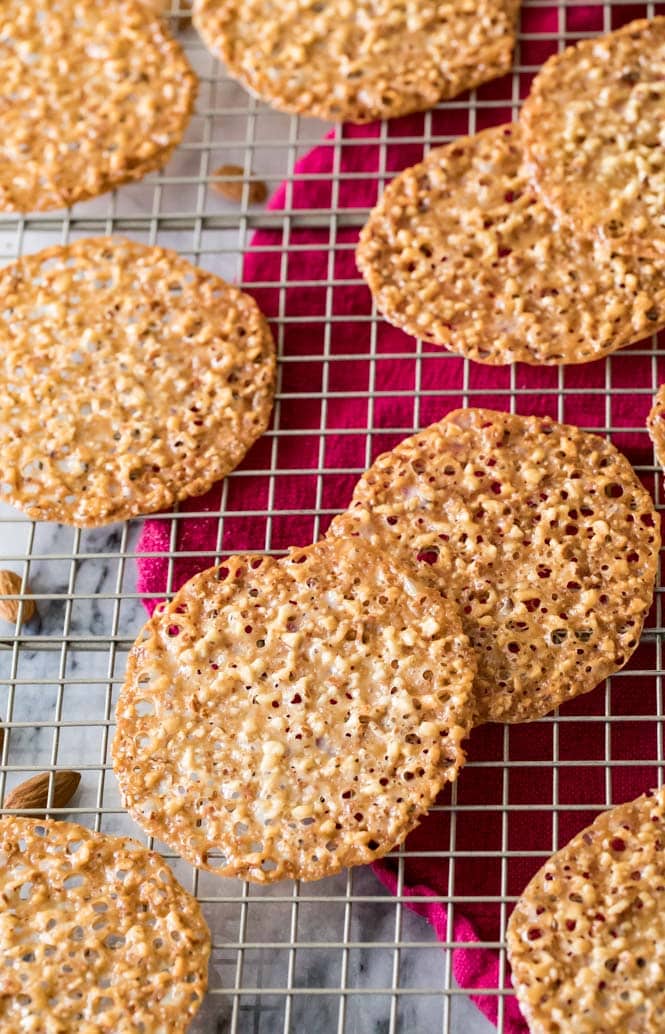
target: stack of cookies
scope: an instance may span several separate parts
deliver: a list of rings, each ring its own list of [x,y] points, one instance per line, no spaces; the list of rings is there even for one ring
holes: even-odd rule
[[[402,173],[388,187],[361,234],[356,259],[384,318],[407,332],[482,363],[501,364],[519,361],[535,365],[582,363],[604,356],[665,327],[665,85],[665,17],[633,22],[602,39],[587,40],[550,59],[536,77],[516,125],[499,126],[432,151],[422,163]]]
[[[456,778],[464,759],[462,742],[475,723],[532,721],[597,684],[624,665],[636,647],[652,599],[660,537],[653,503],[626,459],[604,439],[546,419],[471,409],[456,411],[378,458],[357,484],[349,510],[335,519],[325,540],[280,559],[238,556],[193,578],[147,623],[132,651],[118,709],[112,760],[126,807],[141,826],[197,866],[263,883],[289,876],[309,881],[379,857],[399,843],[424,815],[445,783]]]
[[[652,600],[659,548],[658,519],[652,501],[627,460],[607,440],[546,418],[526,417],[480,409],[457,410],[378,457],[356,486],[349,509],[332,521],[328,536],[359,538],[390,554],[417,578],[455,600],[460,609],[462,625],[475,650],[478,668],[475,685],[476,721],[525,722],[544,716],[565,701],[590,690],[625,663],[636,647]]]

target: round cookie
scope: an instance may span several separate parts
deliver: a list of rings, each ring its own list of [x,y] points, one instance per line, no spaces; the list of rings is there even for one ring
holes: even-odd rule
[[[252,298],[171,252],[117,238],[93,238],[47,249],[0,270],[0,496],[34,518],[90,527],[166,508],[188,496],[199,495],[234,468],[267,426],[272,406],[275,374],[274,344],[266,322]]]
[[[0,985],[0,1025],[4,1034],[21,1034],[26,1031],[72,1031],[157,1034],[166,1031],[182,1034],[199,1008],[206,990],[210,935],[196,900],[179,885],[163,859],[129,838],[98,834],[76,824],[7,816],[0,819],[0,947],[3,963]]]
[[[555,854],[532,879],[518,902],[508,924],[507,942],[513,982],[521,1008],[532,1034],[561,1034],[570,1030],[583,1034],[607,1034],[611,1031],[661,1034],[665,1015],[665,911],[662,904],[665,891],[665,790],[661,789],[606,812]]]
[[[458,410],[381,455],[357,483],[349,510],[333,519],[329,536],[359,536],[459,603],[464,629],[476,651],[478,667],[475,689],[479,721],[524,722],[540,718],[567,700],[588,691],[624,665],[636,647],[653,594],[660,538],[658,514],[628,461],[605,439],[550,420],[479,409]]]
[[[461,742],[470,730],[475,661],[454,606],[373,551],[354,542],[322,543],[292,552],[283,559],[239,555],[194,577],[148,622],[130,654],[125,684],[119,698],[112,760],[125,805],[138,823],[198,867],[260,883],[291,877],[311,881],[377,858],[402,841],[428,810],[444,783],[455,779],[464,758]]]
[[[136,0],[3,0],[0,46],[2,145],[0,149],[0,210],[29,212],[61,208],[92,197],[164,166],[182,137],[190,117],[198,83],[179,45],[171,37],[164,21]]]
[[[604,37],[586,40],[550,58],[536,77],[520,114],[529,169],[546,204],[579,232],[588,234],[598,232],[609,247],[644,256],[665,256],[665,16],[635,21]]]
[[[665,255],[655,261],[611,253],[592,237],[574,235],[551,214],[531,187],[522,165],[523,152],[519,125],[498,126],[431,151],[424,161],[400,174],[388,187],[360,235],[356,261],[384,318],[409,333],[481,363],[502,364],[519,361],[534,365],[584,363],[605,355],[665,327]]]
[[[194,0],[194,23],[207,46],[224,61],[229,72],[250,90],[279,110],[304,114],[335,121],[366,122],[430,108],[440,100],[451,97],[507,72],[511,65],[517,7],[515,0],[481,0],[471,6],[440,0],[425,5],[415,0],[284,0],[276,5],[260,0]]]

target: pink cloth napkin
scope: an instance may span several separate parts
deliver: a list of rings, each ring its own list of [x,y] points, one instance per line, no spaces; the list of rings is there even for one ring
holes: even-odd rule
[[[317,523],[311,511],[344,509],[366,457],[367,427],[372,425],[371,459],[409,433],[463,404],[508,409],[511,389],[519,412],[545,414],[589,428],[613,426],[613,441],[637,465],[652,465],[652,451],[643,425],[650,406],[654,361],[659,384],[665,377],[662,358],[636,355],[639,345],[616,354],[610,361],[563,369],[492,368],[471,364],[465,386],[462,360],[443,351],[416,360],[416,341],[381,321],[372,329],[370,295],[356,273],[353,253],[357,229],[306,229],[307,216],[328,208],[367,208],[377,200],[377,169],[389,176],[422,158],[422,146],[408,141],[426,130],[426,117],[418,115],[394,121],[383,138],[378,126],[342,128],[298,162],[292,182],[281,185],[268,206],[275,212],[288,208],[301,212],[306,227],[257,231],[245,259],[243,280],[277,329],[283,325],[280,402],[273,419],[280,436],[261,440],[223,487],[223,520],[219,515],[222,486],[182,505],[182,513],[212,514],[179,519],[173,543],[171,519],[147,519],[138,546],[138,587],[150,612],[169,584],[174,588],[230,550],[279,549],[308,543],[324,532],[330,516]],[[497,1022],[499,993],[510,986],[496,946],[512,905],[501,906],[499,899],[518,895],[545,858],[593,818],[610,788],[612,803],[631,799],[657,783],[657,690],[652,673],[657,664],[655,637],[646,635],[630,665],[631,673],[614,677],[608,701],[613,721],[605,723],[605,691],[601,688],[561,709],[564,720],[556,727],[549,719],[523,727],[487,726],[473,731],[468,750],[470,761],[458,782],[456,806],[450,809],[450,791],[441,796],[442,810],[431,814],[407,840],[403,894],[422,899],[409,906],[429,920],[442,943],[453,943],[453,974],[491,1021]],[[511,119],[511,81],[507,78],[478,90],[477,129]],[[430,135],[454,135],[468,131],[467,112],[453,107],[428,116]],[[602,31],[602,7],[564,8],[568,32]],[[538,8],[522,12],[523,33],[556,33],[557,10]],[[521,64],[538,65],[555,49],[555,40],[523,41]],[[513,997],[505,997],[504,1032],[522,1034],[527,1030]],[[378,876],[392,892],[398,889],[398,861],[391,857],[375,865]],[[646,12],[632,6],[615,8],[613,28]],[[174,545],[178,553],[171,573],[163,554]],[[654,491],[654,474],[645,472],[644,483]],[[529,77],[522,75],[522,94],[527,92]],[[455,908],[445,900],[454,887]],[[490,98],[506,105],[483,107]],[[613,768],[605,769],[606,746]],[[334,318],[326,331],[323,316]],[[270,477],[271,461],[280,473]]]

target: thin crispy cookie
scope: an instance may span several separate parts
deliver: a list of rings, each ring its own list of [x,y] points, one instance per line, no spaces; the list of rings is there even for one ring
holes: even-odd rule
[[[662,1034],[665,1017],[665,965],[662,954],[665,937],[665,790],[661,789],[606,812],[555,854],[532,879],[518,902],[508,924],[507,943],[517,997],[532,1034],[636,1032]]]
[[[0,979],[0,1025],[4,1034],[23,1034],[27,1031],[112,1031],[116,1034],[182,1034],[200,1006],[206,990],[210,935],[196,900],[179,885],[164,860],[132,839],[95,833],[77,824],[16,817],[0,818],[0,951],[3,963]]]
[[[430,108],[438,102],[506,73],[511,65],[518,5],[512,0],[483,0],[465,5],[446,0],[425,4],[415,0],[306,0],[284,0],[279,4],[266,4],[264,0],[194,0],[194,22],[206,45],[224,61],[230,73],[252,91],[278,109],[338,121],[366,122]]]
[[[519,125],[495,127],[432,151],[422,163],[402,173],[390,184],[360,235],[356,259],[383,316],[395,325],[416,336],[484,364],[503,364],[519,361],[534,365],[582,363],[604,356],[665,326],[665,256],[655,261],[611,253],[593,238],[574,235],[556,220],[535,194],[522,167],[522,146]]]
[[[662,257],[665,253],[665,16],[635,21],[606,36],[582,42],[550,58],[537,75],[521,113],[526,153],[534,182],[547,205],[577,230],[587,234],[598,232],[607,244],[633,254]]]
[[[606,440],[552,420],[477,409],[456,411],[380,456],[357,484],[349,510],[334,519],[329,535],[362,537],[459,602],[464,629],[477,653],[478,673],[475,685],[479,721],[524,722],[541,717],[565,701],[592,689],[603,679],[623,666],[638,644],[642,625],[652,600],[659,545],[659,521],[652,502],[627,460]]]
[[[95,526],[168,507],[187,496],[199,495],[234,468],[267,425],[273,401],[275,357],[271,331],[251,297],[168,251],[115,238],[93,238],[47,249],[0,270],[0,497],[22,509],[33,519],[54,520],[79,526]]]
[[[380,857],[403,840],[429,808],[443,784],[456,778],[472,716],[471,688],[476,664],[454,607],[371,550],[351,542],[323,543],[291,552],[284,560],[240,555],[195,577],[146,625],[130,655],[125,685],[119,697],[113,763],[125,805],[138,823],[196,866],[261,883],[288,877],[313,880]]]
[[[197,81],[179,45],[171,37],[164,22],[135,0],[3,0],[0,16],[0,53],[2,142],[0,146],[0,209],[26,212],[60,208],[97,195],[164,166],[187,126],[196,96]]]

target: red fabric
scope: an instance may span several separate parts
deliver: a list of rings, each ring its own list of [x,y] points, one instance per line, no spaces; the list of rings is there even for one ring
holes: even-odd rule
[[[285,226],[255,233],[245,260],[243,279],[279,332],[283,328],[280,404],[273,425],[284,434],[258,442],[238,472],[226,479],[223,528],[220,535],[220,487],[183,505],[182,512],[211,511],[212,517],[178,520],[176,549],[195,556],[174,561],[173,589],[229,550],[276,549],[305,544],[324,531],[329,517],[317,527],[308,509],[343,509],[366,459],[367,426],[373,426],[370,458],[461,404],[507,409],[512,388],[517,412],[549,415],[590,428],[617,427],[613,440],[636,465],[652,464],[652,451],[643,425],[651,403],[652,361],[658,364],[658,382],[665,380],[663,359],[635,355],[637,345],[603,361],[568,369],[493,368],[470,364],[466,387],[463,380],[464,361],[441,350],[418,360],[415,340],[380,321],[372,330],[370,297],[353,264],[356,229],[296,229]],[[404,863],[404,894],[432,899],[411,905],[432,923],[441,941],[465,942],[453,952],[454,974],[462,987],[491,992],[473,998],[485,1014],[496,1023],[500,971],[498,950],[476,945],[500,940],[502,916],[497,897],[517,895],[545,858],[584,826],[606,800],[606,736],[614,766],[609,777],[613,802],[632,799],[656,783],[657,723],[628,716],[655,717],[658,695],[653,676],[633,673],[655,670],[656,642],[647,637],[631,662],[630,672],[613,679],[609,706],[618,720],[607,726],[602,687],[562,709],[565,720],[556,729],[550,720],[507,730],[496,725],[480,728],[470,737],[468,764],[458,784],[455,810],[449,810],[450,792],[442,794],[441,805],[408,839],[409,856]],[[453,107],[394,121],[383,138],[378,127],[343,127],[297,163],[293,181],[277,190],[269,208],[297,210],[305,222],[319,210],[372,206],[377,196],[377,169],[391,174],[422,158],[422,147],[407,140],[429,129],[431,137],[468,132],[467,111]],[[153,518],[146,521],[138,547],[138,587],[150,611],[167,585],[168,561],[157,555],[170,549],[172,521]],[[512,98],[510,77],[479,89],[476,129],[510,120]],[[602,31],[603,7],[563,8],[569,32]],[[557,10],[538,8],[522,12],[523,33],[557,32]],[[537,65],[556,49],[555,40],[522,41],[521,64]],[[504,1030],[510,1034],[527,1031],[513,997],[505,1000]],[[397,888],[397,861],[389,858],[374,868],[391,892]],[[647,12],[632,5],[613,9],[613,28]],[[446,860],[412,852],[455,851],[454,873]],[[533,767],[556,751],[560,766]],[[456,901],[453,914],[444,899],[453,885]],[[505,107],[483,106],[486,100],[505,100]],[[529,76],[522,74],[521,93],[527,92]],[[259,513],[267,508],[276,512],[270,521]],[[322,361],[298,361],[298,357],[315,355]],[[325,411],[318,393],[330,394]],[[333,185],[331,173],[340,173],[339,189]],[[373,412],[365,393],[374,389]],[[282,474],[270,478],[271,461]],[[560,805],[556,830],[553,801]],[[334,317],[328,332],[322,317]],[[643,478],[653,492],[653,475]],[[401,435],[381,428],[404,428]]]

